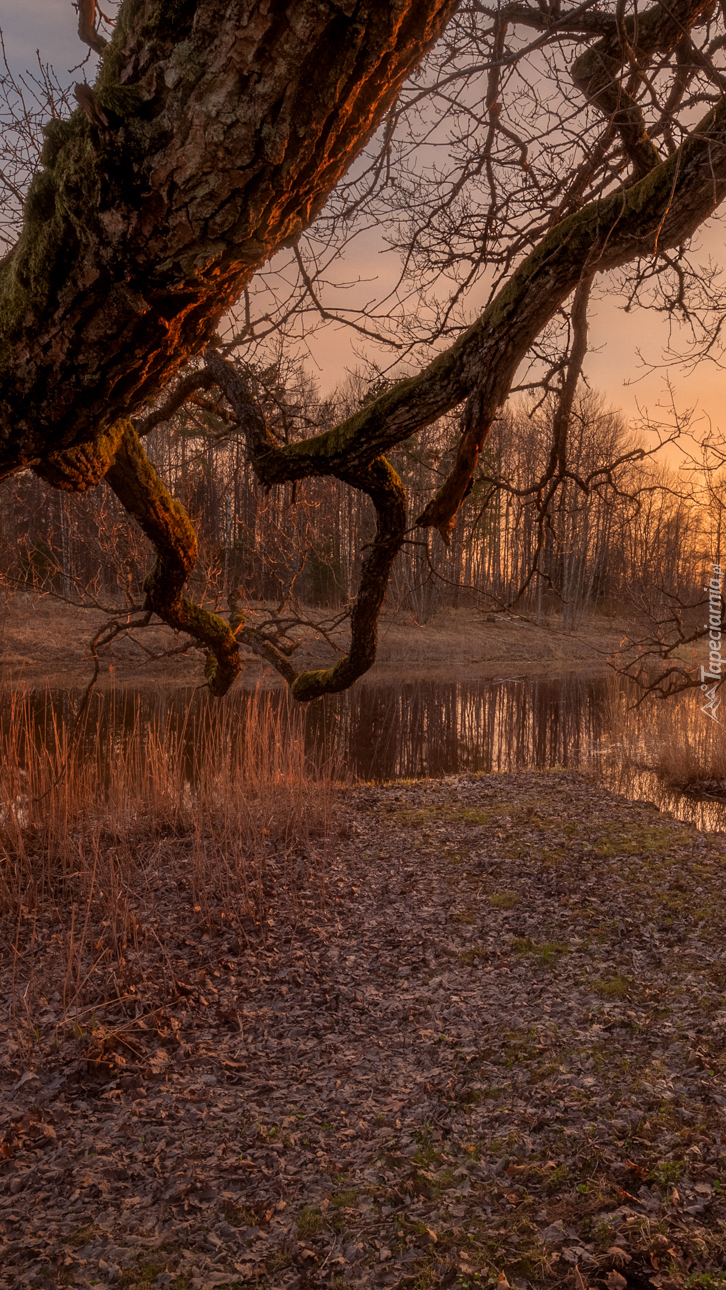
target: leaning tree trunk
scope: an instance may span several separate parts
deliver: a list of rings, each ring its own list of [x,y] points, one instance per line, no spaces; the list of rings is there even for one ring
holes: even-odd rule
[[[218,322],[259,267],[281,246],[293,242],[318,214],[332,188],[375,129],[403,81],[446,24],[458,0],[129,0],[124,1],[93,91],[80,95],[84,106],[67,121],[52,120],[47,127],[42,168],[29,190],[21,239],[0,267],[0,476],[94,438],[155,396],[183,364],[206,345]],[[96,482],[97,470],[86,468],[86,485]]]

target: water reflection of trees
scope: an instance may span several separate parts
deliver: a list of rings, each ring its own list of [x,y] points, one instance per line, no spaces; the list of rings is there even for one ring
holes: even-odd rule
[[[667,735],[672,744],[678,732],[693,741],[696,720],[704,721],[688,694],[670,702],[666,716],[662,705],[646,704],[634,709],[626,681],[614,675],[597,678],[567,675],[561,677],[441,682],[437,680],[362,684],[345,694],[324,698],[302,709],[291,701],[287,690],[272,690],[268,696],[277,720],[267,724],[270,740],[304,739],[307,758],[319,766],[331,759],[342,772],[367,781],[436,776],[464,771],[511,771],[558,766],[596,767],[608,785],[635,798],[647,798],[704,828],[726,828],[726,811],[722,804],[707,806],[669,790],[650,766]],[[75,742],[75,755],[82,759],[98,758],[110,784],[123,743],[142,731],[136,746],[177,745],[188,782],[194,784],[201,749],[223,734],[225,741],[244,743],[250,722],[259,720],[260,709],[242,689],[216,701],[201,687],[168,688],[148,686],[111,688],[94,694]],[[27,764],[29,739],[39,749],[65,745],[72,731],[81,693],[62,688],[25,691],[6,689],[0,694],[0,733],[15,725],[19,762]],[[222,708],[228,719],[219,723]]]
[[[343,770],[365,780],[445,774],[463,770],[482,771],[584,764],[603,733],[607,681],[570,676],[554,679],[529,678],[503,681],[432,681],[361,685],[351,692],[314,702],[303,712],[291,704],[286,691],[274,691],[269,698],[281,714],[284,737],[293,737],[302,720],[308,757],[318,764],[333,756]],[[112,775],[114,751],[140,727],[152,735],[165,729],[175,737],[192,774],[194,752],[211,734],[215,704],[201,688],[184,687],[176,690],[148,686],[95,692],[75,739],[77,756],[105,755]],[[81,694],[65,689],[28,690],[21,697],[6,690],[0,701],[0,723],[5,730],[14,721],[40,747],[66,742],[74,725]],[[250,715],[249,694],[240,690],[223,700],[233,718],[225,726],[231,737],[243,740]]]
[[[407,684],[370,684],[310,706],[306,715],[306,739],[309,749],[336,751],[350,772],[364,779],[387,779],[451,773],[459,771],[502,771],[556,765],[582,765],[602,736],[607,680],[569,676],[553,679],[529,678],[499,682],[485,681],[460,682],[418,681]]]

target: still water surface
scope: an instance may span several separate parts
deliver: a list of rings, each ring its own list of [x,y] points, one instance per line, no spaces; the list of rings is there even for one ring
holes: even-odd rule
[[[509,771],[563,767],[596,770],[610,786],[634,799],[646,799],[705,830],[726,830],[726,805],[714,799],[699,800],[668,790],[651,768],[656,741],[663,738],[663,710],[653,706],[632,707],[633,696],[619,677],[571,675],[464,681],[422,680],[360,683],[352,691],[320,700],[301,711],[282,690],[272,692],[272,703],[280,705],[286,730],[302,722],[307,755],[318,764],[332,757],[343,772],[363,780],[388,780],[476,771]],[[172,690],[148,686],[95,693],[81,740],[93,748],[100,732],[104,740],[117,747],[136,723],[172,726],[189,754],[208,725],[210,706],[216,703],[203,688],[182,687]],[[80,696],[67,690],[38,690],[29,696],[32,721],[41,739],[50,738],[53,727],[71,725]],[[671,702],[669,719],[675,724],[703,720],[695,693],[688,693]],[[230,706],[231,726],[243,739],[249,694],[238,690],[220,702]],[[9,718],[7,702],[0,705],[0,722]]]

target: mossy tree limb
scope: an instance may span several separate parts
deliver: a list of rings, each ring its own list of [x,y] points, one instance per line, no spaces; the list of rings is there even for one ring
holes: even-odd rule
[[[322,695],[347,689],[372,666],[376,656],[378,620],[383,603],[391,568],[404,540],[406,521],[406,505],[404,489],[398,476],[389,463],[382,457],[371,463],[369,467],[348,472],[335,470],[337,477],[370,496],[376,511],[376,532],[362,565],[358,590],[351,614],[351,636],[349,651],[330,668],[300,673],[291,686],[293,696],[300,701],[308,701]]]
[[[115,459],[106,474],[106,481],[128,513],[134,517],[157,551],[157,559],[145,582],[145,608],[152,611],[174,629],[189,634],[207,649],[205,675],[211,691],[219,697],[227,691],[241,671],[238,643],[234,632],[222,618],[198,605],[183,595],[183,590],[196,561],[197,541],[195,530],[183,507],[171,496],[149,460],[131,423],[126,421],[123,426]]]
[[[182,505],[172,497],[145,453],[137,433],[130,421],[122,420],[108,431],[97,434],[92,443],[49,456],[44,463],[35,467],[36,473],[54,487],[66,491],[83,492],[104,478],[129,515],[133,516],[157,552],[157,559],[145,582],[145,609],[155,613],[169,626],[190,635],[207,649],[205,676],[213,693],[221,697],[241,672],[239,648],[235,633],[220,616],[206,610],[182,594],[196,561],[197,551],[196,532]],[[242,627],[243,619],[240,614],[237,625]]]
[[[471,490],[474,473],[491,424],[482,390],[476,388],[467,400],[462,419],[462,432],[458,445],[454,465],[445,481],[416,520],[418,527],[435,527],[445,544],[449,545],[460,507]]]
[[[658,3],[636,17],[614,18],[607,34],[576,59],[572,68],[572,78],[575,85],[613,124],[620,135],[625,153],[633,166],[633,175],[636,180],[647,174],[659,161],[658,151],[647,133],[641,108],[619,78],[620,72],[629,62],[633,70],[657,54],[669,53],[688,38],[687,34],[695,23],[712,8],[712,0],[668,0],[668,3]]]
[[[213,350],[208,353],[207,363],[238,416],[259,481],[266,487],[311,476],[335,476],[352,480],[387,451],[469,398],[455,470],[416,522],[423,527],[436,526],[446,538],[465,496],[492,421],[508,393],[516,369],[541,331],[580,282],[641,256],[681,244],[726,197],[726,97],[699,124],[678,150],[632,187],[585,206],[553,227],[520,265],[473,326],[417,376],[403,380],[339,425],[317,436],[282,446],[272,438],[247,386]]]
[[[34,472],[56,489],[77,493],[86,491],[100,482],[113,462],[126,429],[126,422],[119,421],[107,431],[98,432],[91,441],[66,451],[50,454],[34,466]]]
[[[376,653],[378,620],[385,596],[390,570],[404,539],[406,527],[406,504],[405,493],[399,477],[384,457],[378,457],[362,465],[347,466],[336,458],[320,454],[307,474],[337,478],[370,496],[376,511],[376,532],[362,564],[358,590],[351,613],[350,645],[347,653],[330,668],[296,673],[287,659],[280,655],[276,658],[250,629],[241,638],[285,677],[296,699],[306,701],[348,688],[372,666]],[[237,416],[239,427],[245,438],[253,465],[261,483],[270,487],[266,467],[271,458],[280,466],[280,450],[266,424],[246,374],[221,357],[214,349],[210,348],[207,358],[208,367]],[[277,485],[299,477],[292,462],[291,473],[286,478],[283,467],[273,480]]]
[[[572,78],[575,85],[599,110],[620,136],[625,154],[632,164],[634,179],[639,179],[660,161],[658,153],[647,133],[642,112],[633,94],[641,78],[641,71],[656,54],[666,54],[682,46],[690,58],[699,57],[690,44],[689,34],[693,26],[713,12],[713,0],[669,0],[628,16],[621,5],[614,14],[593,7],[584,10],[579,4],[563,11],[560,6],[532,6],[515,0],[501,10],[505,21],[528,26],[544,33],[566,32],[601,37],[576,58],[572,66]],[[679,101],[672,96],[684,92],[685,83],[676,81],[667,104],[667,111],[673,111]],[[621,75],[625,71],[630,83],[627,88]]]
[[[680,148],[631,188],[586,205],[554,226],[519,266],[483,312],[480,318],[418,375],[404,379],[337,426],[313,437],[279,447],[262,426],[247,436],[257,473],[264,485],[361,468],[465,401],[476,390],[479,394],[477,441],[482,442],[494,417],[509,392],[514,373],[537,336],[584,277],[611,270],[638,258],[683,244],[726,197],[726,97],[696,127]],[[474,465],[476,452],[467,455]]]
[[[306,477],[331,475],[354,481],[380,455],[467,399],[462,436],[453,472],[416,522],[422,527],[435,526],[446,540],[471,481],[482,446],[496,412],[508,393],[515,370],[538,335],[566,299],[581,283],[585,301],[593,276],[647,253],[681,244],[726,196],[726,99],[703,119],[679,150],[627,190],[585,206],[556,225],[521,264],[474,325],[419,375],[403,380],[341,424],[317,436],[282,447],[270,435],[246,381],[214,351],[208,351],[207,364],[238,416],[259,481],[266,487]],[[326,687],[346,676],[346,659],[325,675]],[[300,679],[292,684],[294,694],[309,697]],[[385,587],[379,588],[381,605]]]
[[[509,389],[515,369],[538,334],[582,278],[620,265],[641,254],[681,243],[726,196],[726,100],[722,100],[676,152],[630,189],[584,207],[556,225],[522,263],[475,324],[418,376],[401,382],[345,422],[316,437],[282,447],[272,437],[243,378],[213,350],[208,353],[207,366],[237,412],[258,477],[265,487],[310,476],[335,476],[370,493],[379,513],[377,536],[365,565],[353,614],[350,652],[331,669],[293,678],[291,665],[283,658],[272,660],[301,699],[344,688],[371,665],[375,651],[375,627],[392,561],[403,539],[404,502],[388,472],[382,453],[475,393],[455,476],[446,495],[424,512],[417,522],[447,531],[465,494],[489,425]],[[157,613],[203,640],[205,633],[220,631],[214,686],[225,689],[235,664],[237,643],[230,647],[221,618],[216,627],[196,619],[181,595],[184,561],[178,558],[179,535],[165,530],[154,536],[156,519],[123,480],[118,461],[108,480],[161,550],[169,548],[174,592],[167,599],[157,576],[149,589]],[[150,482],[146,494],[154,501],[156,485]]]
[[[147,584],[148,603],[167,620],[212,647],[211,680],[221,694],[238,666],[235,632],[182,595],[197,547],[189,521],[158,480],[126,419],[151,403],[181,366],[202,353],[217,323],[255,272],[278,247],[293,244],[376,126],[400,85],[456,9],[455,0],[149,0],[124,0],[95,86],[79,96],[86,109],[47,126],[42,168],[30,188],[21,240],[0,265],[0,477],[27,464],[59,488],[91,487],[104,475],[153,541],[160,556]],[[327,433],[283,447],[270,435],[250,392],[226,391],[245,430],[257,475],[265,488],[310,476],[334,476],[371,494],[378,512],[378,533],[366,559],[353,616],[351,650],[332,670],[297,677],[282,655],[275,663],[301,698],[343,687],[369,666],[375,647],[375,623],[405,521],[402,492],[383,454],[459,404],[468,403],[455,471],[417,523],[447,533],[466,494],[490,422],[509,392],[515,370],[543,328],[582,279],[682,244],[726,196],[726,99],[723,76],[710,66],[709,43],[698,53],[719,103],[668,159],[660,163],[635,104],[642,59],[680,49],[692,26],[711,22],[706,0],[667,0],[629,19],[575,6],[572,30],[596,41],[572,66],[573,79],[619,134],[640,182],[577,210],[546,232],[474,325],[418,375],[407,379]],[[512,5],[501,12],[553,31],[569,21],[558,7]],[[603,173],[604,190],[625,167],[616,149]],[[577,184],[566,189],[560,211],[581,200]],[[664,113],[680,91],[677,73]]]
[[[246,5],[215,0],[124,0],[109,44],[95,33],[93,3],[84,1],[79,10],[80,33],[102,56],[95,87],[80,86],[79,109],[69,121],[53,120],[47,125],[42,168],[29,190],[20,240],[0,264],[0,478],[28,464],[55,487],[81,492],[104,477],[155,545],[159,557],[146,585],[147,605],[175,628],[189,632],[210,649],[209,684],[221,694],[239,670],[238,643],[226,623],[185,599],[182,590],[195,558],[196,540],[189,519],[160,482],[126,419],[153,401],[177,371],[205,346],[221,318],[256,272],[280,246],[292,243],[317,215],[335,184],[370,137],[405,79],[445,27],[458,0],[319,0],[252,0]]]

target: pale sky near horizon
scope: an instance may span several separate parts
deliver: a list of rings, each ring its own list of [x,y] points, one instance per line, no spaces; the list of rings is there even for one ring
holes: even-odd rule
[[[666,337],[665,325],[656,314],[638,309],[626,315],[612,300],[598,300],[593,307],[590,325],[591,351],[586,358],[585,371],[592,385],[629,416],[637,415],[637,405],[657,418],[657,406],[666,396],[665,373],[658,373],[641,378],[636,351],[640,349],[648,360],[658,363]],[[62,79],[84,59],[86,51],[77,38],[77,15],[70,0],[0,0],[0,21],[8,60],[14,72],[34,64],[38,49],[43,60],[53,63]],[[695,405],[699,412],[726,433],[726,372],[703,362],[690,377],[675,367],[671,374],[679,411]],[[358,364],[353,348],[357,340],[347,331],[326,330],[312,346],[312,367],[324,392],[345,378],[345,370]],[[362,244],[355,255],[364,257],[357,267],[367,279],[379,271],[386,278],[393,275],[384,257]],[[698,241],[717,261],[726,258],[722,247],[725,234],[724,227],[713,224],[699,231]],[[87,65],[86,75],[92,80],[92,65]]]
[[[0,21],[9,63],[15,72],[36,62],[36,50],[39,49],[42,59],[55,65],[61,75],[82,60],[86,54],[77,36],[77,15],[70,0],[0,0]]]

